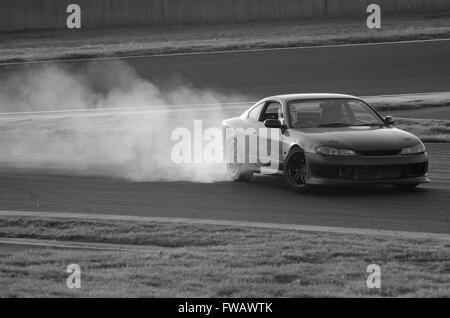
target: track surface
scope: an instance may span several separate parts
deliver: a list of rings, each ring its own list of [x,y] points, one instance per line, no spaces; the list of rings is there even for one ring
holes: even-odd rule
[[[237,92],[257,97],[263,97],[276,94],[299,92],[337,92],[358,95],[375,95],[440,91],[450,91],[450,41],[440,41],[383,45],[361,46],[349,46],[254,52],[187,56],[138,60],[132,60],[131,64],[136,67],[144,77],[158,81],[169,74],[180,74],[195,86],[213,88],[229,93]]]
[[[284,185],[282,178],[266,176],[257,177],[250,183],[240,183],[224,182],[211,184],[171,182],[131,183],[115,179],[34,174],[3,170],[0,174],[0,210],[9,210],[67,212],[191,218],[217,219],[280,223],[367,228],[442,233],[450,233],[450,172],[450,145],[430,144],[428,148],[430,154],[432,183],[424,186],[411,193],[401,193],[390,187],[346,188],[324,188],[310,194],[299,194],[289,191]]]
[[[256,99],[275,94],[313,92],[337,92],[365,96],[374,95],[450,91],[450,40],[390,44],[343,46],[243,52],[230,52],[215,54],[190,54],[175,56],[163,56],[126,59],[126,62],[135,68],[141,76],[163,86],[171,86],[183,79],[197,88],[207,88],[217,90],[227,94],[242,94]],[[0,66],[0,75],[17,70],[21,65]],[[75,61],[61,63],[67,66],[77,69],[87,61]],[[95,63],[108,63],[98,61]]]
[[[221,54],[201,55],[135,60],[131,62],[144,77],[156,80],[164,77],[168,74],[179,74],[198,87],[210,87],[229,93],[237,92],[262,97],[275,94],[298,92],[338,92],[359,95],[373,95],[441,91],[450,91],[450,41],[426,42],[385,45],[338,47]]]
[[[0,210],[15,210],[94,213],[237,220],[383,229],[443,233],[450,233],[450,145],[429,145],[432,184],[424,186],[412,193],[395,192],[391,187],[323,189],[311,194],[301,195],[291,192],[284,186],[281,177],[256,177],[250,185],[227,182],[211,184],[187,183],[131,183],[115,179],[27,173],[15,170],[0,169]],[[215,89],[228,93],[237,93],[258,97],[289,92],[333,91],[358,95],[368,95],[444,91],[450,91],[450,41],[440,41],[367,46],[358,46],[234,53],[128,59],[143,77],[164,83],[177,76],[187,79],[194,87]],[[0,71],[3,75],[16,70],[18,66],[2,67]],[[78,67],[80,62],[66,62],[67,67]]]

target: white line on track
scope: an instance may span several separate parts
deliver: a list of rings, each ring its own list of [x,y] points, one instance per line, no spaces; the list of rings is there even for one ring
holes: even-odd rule
[[[445,38],[441,39],[411,40],[399,41],[377,42],[361,43],[339,44],[327,45],[305,46],[284,47],[278,48],[265,48],[253,49],[231,50],[209,51],[196,52],[176,53],[161,54],[133,55],[128,56],[106,57],[79,58],[67,59],[42,60],[38,61],[5,62],[0,63],[0,66],[9,66],[18,65],[35,64],[48,63],[94,61],[110,60],[131,59],[166,57],[186,56],[193,55],[231,54],[242,53],[253,53],[269,51],[280,51],[295,50],[314,49],[331,48],[352,47],[369,46],[392,45],[416,43],[439,42],[450,41],[450,38]]]
[[[117,112],[126,111],[140,111],[138,110],[147,111],[164,111],[169,109],[172,110],[180,110],[180,108],[185,108],[190,110],[193,107],[200,107],[228,105],[230,106],[235,105],[243,105],[255,103],[251,101],[249,102],[232,102],[224,103],[202,104],[184,104],[166,105],[161,105],[138,107],[115,107],[109,108],[87,109],[70,109],[56,110],[36,111],[14,112],[10,112],[0,113],[0,115],[4,116],[9,115],[28,115],[51,114],[78,113],[89,113],[104,112],[119,111]]]
[[[125,252],[139,252],[154,253],[155,250],[153,246],[148,247],[146,246],[133,245],[117,244],[113,244],[93,242],[83,242],[65,241],[45,240],[41,240],[25,238],[0,238],[0,245],[10,245],[29,246],[49,248],[77,249],[84,250],[116,251]],[[153,247],[153,250],[149,249]]]
[[[388,237],[400,239],[421,239],[446,241],[450,242],[450,234],[401,231],[384,230],[361,228],[331,227],[325,226],[302,225],[292,224],[283,224],[259,222],[234,221],[224,220],[199,219],[181,218],[153,217],[128,216],[118,215],[95,214],[42,212],[14,211],[0,211],[0,216],[32,217],[49,218],[79,219],[86,220],[90,219],[97,220],[135,221],[140,222],[182,223],[187,224],[196,224],[241,227],[266,228],[284,230],[295,230],[303,232],[328,233],[337,234],[347,234],[380,237]]]
[[[170,111],[199,110],[204,110],[216,108],[220,106],[233,106],[250,105],[255,103],[258,101],[238,101],[236,102],[213,103],[205,104],[184,104],[164,105],[160,105],[137,107],[109,107],[94,109],[71,109],[53,110],[35,111],[13,112],[8,112],[0,113],[0,116],[9,116],[32,115],[43,115],[72,114],[70,113],[79,114],[86,114],[110,112],[119,112],[125,114],[130,114],[126,112],[132,111],[133,113],[137,111],[144,112],[160,112],[170,110]],[[379,98],[402,97],[420,97],[444,95],[449,96],[450,92],[422,92],[420,93],[396,94],[368,96],[361,96],[361,98],[370,100],[371,99]]]

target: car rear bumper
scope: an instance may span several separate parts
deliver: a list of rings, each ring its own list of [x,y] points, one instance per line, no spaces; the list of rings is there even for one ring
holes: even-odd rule
[[[408,184],[425,183],[431,181],[427,178],[428,164],[427,153],[415,155],[402,156],[398,155],[394,156],[370,156],[342,157],[326,156],[310,153],[306,154],[308,169],[307,184],[323,184],[335,185],[346,184]]]

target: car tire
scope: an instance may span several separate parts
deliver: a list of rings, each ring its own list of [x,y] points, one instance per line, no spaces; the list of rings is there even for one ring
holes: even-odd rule
[[[240,162],[239,158],[242,158],[243,155],[239,148],[236,145],[235,141],[228,143],[226,152],[227,164],[227,172],[231,180],[238,182],[249,182],[254,175],[254,171],[250,168],[248,164]],[[236,147],[234,153],[235,157],[231,158],[230,152],[232,147]]]
[[[415,189],[419,184],[417,183],[415,184],[394,184],[394,187],[398,189],[398,190],[405,191],[411,191]]]
[[[305,192],[310,189],[310,185],[306,184],[307,174],[308,176],[306,157],[303,151],[299,148],[293,148],[289,153],[286,158],[283,166],[284,178],[289,188],[297,192]]]

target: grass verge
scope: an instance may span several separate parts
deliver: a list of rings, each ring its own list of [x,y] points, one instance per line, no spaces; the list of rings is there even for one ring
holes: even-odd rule
[[[424,142],[443,142],[447,143],[450,142],[450,120],[421,119],[409,118],[398,118],[396,122],[396,127],[412,133],[420,138]]]
[[[433,93],[411,94],[390,95],[384,96],[375,96],[363,98],[368,102],[379,112],[396,111],[400,111],[417,110],[427,108],[446,107],[450,107],[450,92],[435,92]]]
[[[376,96],[365,99],[378,111],[383,115],[391,115],[393,112],[397,118],[396,127],[412,133],[419,137],[423,142],[450,142],[450,121],[448,115],[444,116],[442,114],[450,110],[450,92],[437,92],[439,93],[419,94],[388,96]],[[425,118],[409,118],[409,116],[414,117],[427,117]],[[419,114],[416,112],[420,110]]]
[[[368,29],[365,24],[365,19],[356,20],[309,20],[290,22],[266,22],[239,24],[229,24],[166,26],[91,29],[17,32],[0,33],[0,62],[6,62],[78,58],[120,56],[226,50],[233,50],[340,44],[425,39],[450,38],[450,20],[447,12],[437,16],[423,16],[389,17],[384,18],[382,28],[375,30]]]
[[[0,250],[0,295],[4,297],[49,296],[105,296],[230,297],[374,296],[388,297],[397,296],[448,296],[450,292],[450,258],[448,252],[449,244],[441,241],[419,240],[407,240],[379,237],[364,237],[349,235],[306,233],[290,230],[278,230],[202,225],[173,224],[152,222],[144,223],[121,221],[94,221],[9,217],[0,217],[0,237],[15,237],[41,239],[145,245],[148,251],[142,252],[123,252],[62,249],[5,245]],[[66,287],[66,266],[73,263],[80,265],[82,272],[82,289],[70,290]],[[380,265],[382,273],[381,289],[366,288],[367,266],[373,263]]]

